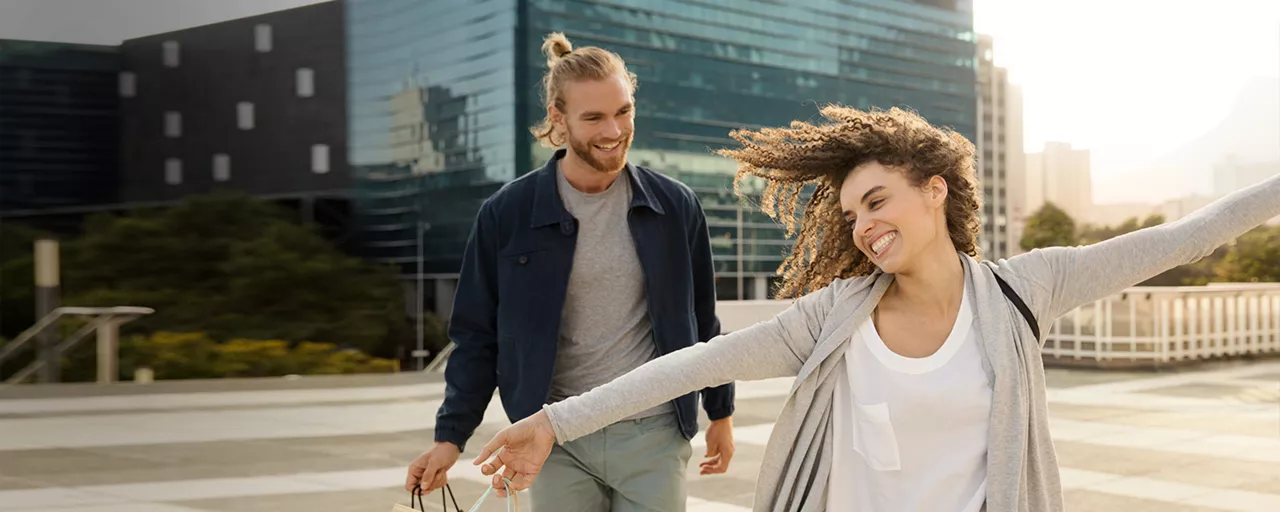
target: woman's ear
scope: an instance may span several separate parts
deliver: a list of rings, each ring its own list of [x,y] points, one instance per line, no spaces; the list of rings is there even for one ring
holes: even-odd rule
[[[935,207],[941,207],[945,202],[949,191],[947,183],[941,176],[935,175],[930,178],[927,187],[930,200]]]

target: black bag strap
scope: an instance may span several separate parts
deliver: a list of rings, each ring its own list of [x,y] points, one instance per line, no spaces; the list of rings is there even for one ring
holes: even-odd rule
[[[423,496],[421,487],[419,484],[411,493],[410,507],[425,512],[425,497]],[[441,498],[442,500],[442,510],[448,512],[446,497],[453,502],[454,509],[458,512],[462,512],[462,510],[458,505],[455,497],[449,485],[447,483],[442,490]]]
[[[1022,299],[1011,287],[1006,281],[993,271],[991,272],[997,281],[1004,294],[1014,305],[1022,315],[1031,328],[1038,343],[1040,340],[1040,330],[1037,321],[1029,308]]]

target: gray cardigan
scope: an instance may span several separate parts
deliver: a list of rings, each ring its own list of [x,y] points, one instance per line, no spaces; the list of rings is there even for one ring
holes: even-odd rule
[[[1111,295],[1179,265],[1195,262],[1230,240],[1280,214],[1280,175],[1232,194],[1180,220],[1134,232],[1089,246],[1038,249],[995,263],[960,255],[974,288],[976,319],[993,393],[989,432],[986,511],[1059,511],[1064,508],[1057,458],[1050,434],[1041,346],[1018,311],[1003,295],[992,273],[1004,278],[1046,328],[1056,318],[1078,306]],[[795,376],[795,380],[767,446],[758,478],[754,508],[756,512],[823,512],[831,466],[833,390],[838,372],[845,371],[843,354],[857,326],[867,319],[894,277],[878,271],[872,275],[841,280],[801,298],[770,320],[658,358],[618,379],[582,395],[545,407],[559,442],[571,441],[641,411],[692,391],[732,382]]]

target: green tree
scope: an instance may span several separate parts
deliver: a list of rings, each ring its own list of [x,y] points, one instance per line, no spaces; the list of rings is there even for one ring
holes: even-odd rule
[[[15,337],[34,323],[34,242],[44,234],[39,231],[14,222],[1,222],[0,227],[0,335],[9,338]]]
[[[1084,245],[1093,244],[1135,231],[1159,225],[1165,222],[1164,216],[1160,214],[1153,214],[1140,221],[1137,217],[1132,217],[1115,226],[1098,226],[1086,224],[1080,228],[1077,243]]]
[[[1076,244],[1077,240],[1075,223],[1067,213],[1052,203],[1047,203],[1030,217],[1020,243],[1021,248],[1028,251],[1034,249],[1055,246],[1071,246]]]
[[[1235,282],[1280,282],[1280,226],[1268,226],[1264,225],[1245,233],[1229,246],[1225,256],[1215,269],[1216,281]]]
[[[1157,226],[1165,223],[1166,219],[1163,214],[1152,214],[1145,218],[1141,223],[1139,227],[1141,229]]]
[[[402,292],[392,270],[344,255],[309,228],[292,221],[287,212],[271,204],[234,194],[199,198],[173,208],[122,216],[98,215],[87,222],[84,236],[68,244],[64,261],[64,303],[91,306],[137,305],[155,308],[156,313],[125,326],[132,332],[206,332],[214,340],[237,338],[326,341],[372,353],[410,341],[413,335],[404,314]]]

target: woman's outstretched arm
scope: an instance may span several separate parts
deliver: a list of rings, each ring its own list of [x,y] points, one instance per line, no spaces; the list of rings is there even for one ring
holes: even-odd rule
[[[1088,246],[1078,247],[1055,247],[1040,249],[1009,259],[1005,265],[1029,281],[1035,289],[1030,295],[1034,308],[1047,319],[1053,319],[1081,305],[1121,291],[1175,267],[1198,261],[1232,239],[1280,214],[1280,175],[1230,194],[1177,221],[1139,230]]]
[[[740,380],[758,380],[796,375],[813,350],[822,324],[833,301],[831,286],[799,299],[785,310],[769,320],[657,358],[609,383],[581,395],[547,406],[546,410],[559,441],[563,443],[596,431],[619,420],[691,392]]]
[[[501,475],[511,480],[513,490],[522,490],[532,483],[555,442],[568,442],[601,429],[626,417],[694,391],[739,380],[758,380],[796,375],[813,350],[823,323],[834,302],[837,287],[829,286],[798,300],[772,319],[657,358],[613,381],[585,393],[545,407],[542,411],[499,432],[482,450],[474,462],[478,464],[494,456],[482,469],[488,476],[503,470],[495,479],[495,487],[501,488]]]

